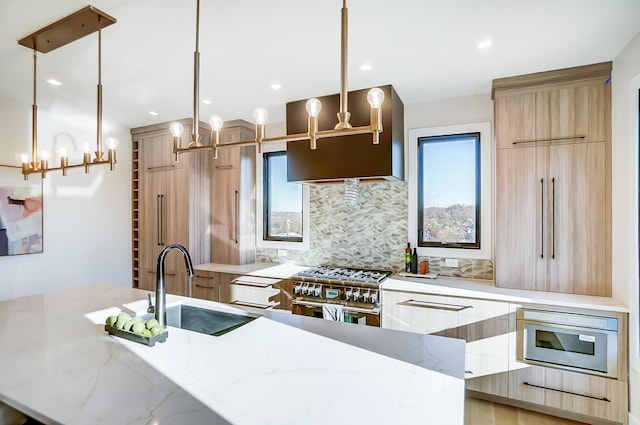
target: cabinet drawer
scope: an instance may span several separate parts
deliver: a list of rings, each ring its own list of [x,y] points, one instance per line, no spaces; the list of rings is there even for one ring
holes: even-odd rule
[[[184,296],[188,296],[188,281],[186,272],[183,271],[177,272],[170,270],[164,270],[166,293]],[[156,291],[156,268],[141,268],[139,278],[139,288],[151,291]]]
[[[527,365],[518,362],[514,362],[509,373],[509,398],[516,399],[534,403],[578,414],[624,423],[628,420],[628,382],[586,374],[539,366]]]
[[[233,304],[245,305],[258,308],[273,308],[279,305],[278,296],[279,298],[280,291],[270,286],[264,287],[254,286],[240,282],[234,282],[229,285],[228,292],[229,302]]]
[[[219,301],[219,280],[217,276],[213,275],[209,276],[203,275],[200,272],[196,272],[193,278],[192,285],[192,297],[214,301]]]
[[[383,291],[382,295],[383,317],[383,326],[395,329],[423,333],[436,333],[454,329],[442,335],[468,339],[481,339],[483,333],[500,334],[506,333],[508,328],[509,304],[505,302],[417,293],[394,291]]]

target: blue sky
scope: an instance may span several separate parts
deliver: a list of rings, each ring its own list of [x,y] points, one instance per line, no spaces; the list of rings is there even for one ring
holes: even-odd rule
[[[423,162],[424,166],[423,183],[429,189],[424,198],[424,207],[445,207],[456,204],[475,205],[475,139],[471,138],[458,141],[426,143],[423,150]]]

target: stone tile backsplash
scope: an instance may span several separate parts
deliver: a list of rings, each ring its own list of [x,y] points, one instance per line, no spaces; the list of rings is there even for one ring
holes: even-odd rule
[[[407,241],[408,209],[408,186],[406,182],[378,182],[374,183],[360,183],[359,188],[359,201],[357,207],[349,208],[344,203],[344,186],[340,184],[310,186],[310,225],[311,237],[309,250],[287,250],[287,257],[278,257],[276,249],[258,248],[256,254],[256,261],[270,263],[289,263],[313,266],[318,265],[348,266],[362,268],[391,270],[395,272],[404,271],[404,252]],[[493,279],[493,265],[491,260],[459,259],[459,268],[444,267],[444,259],[433,257],[424,257],[430,264],[430,270],[445,276],[485,279]]]

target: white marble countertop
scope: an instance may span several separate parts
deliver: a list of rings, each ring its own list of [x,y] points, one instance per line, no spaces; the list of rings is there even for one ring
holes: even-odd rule
[[[437,372],[262,317],[220,337],[213,337],[170,327],[167,342],[150,347],[107,335],[102,324],[105,318],[119,309],[146,310],[146,291],[105,285],[78,288],[0,302],[0,400],[46,423],[81,424],[173,424],[331,424],[335,423],[374,424],[423,424],[426,417],[434,423],[463,424],[464,380]],[[168,302],[181,301],[235,310],[232,306],[170,296]]]
[[[440,277],[429,279],[424,276],[398,273],[385,280],[380,286],[384,289],[428,293],[453,296],[459,296],[504,301],[516,303],[592,309],[596,310],[629,313],[629,306],[622,301],[609,297],[602,297],[538,291],[521,290],[496,287],[493,281],[458,278]],[[196,266],[196,269],[243,274],[284,279],[292,276],[309,267],[287,264],[253,263],[241,266],[208,263]],[[247,271],[241,271],[244,267]]]
[[[512,289],[496,287],[492,281],[439,277],[433,279],[417,276],[411,276],[401,272],[385,280],[381,285],[383,289],[403,291],[419,292],[432,294],[467,297],[525,304],[537,304],[551,306],[592,309],[596,310],[628,313],[629,309],[627,305],[613,298],[572,294]]]

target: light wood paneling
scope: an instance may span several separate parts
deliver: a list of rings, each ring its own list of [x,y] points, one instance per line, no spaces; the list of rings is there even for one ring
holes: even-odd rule
[[[549,291],[562,292],[601,296],[611,296],[610,275],[609,263],[607,256],[607,237],[606,211],[609,206],[604,202],[606,178],[605,173],[605,143],[599,142],[564,145],[550,147],[550,157],[549,176],[553,181],[548,195],[550,223],[548,238],[552,256],[549,260]]]
[[[467,397],[465,400],[465,425],[584,425],[584,423],[548,415],[524,409],[474,398]]]
[[[495,95],[494,105],[497,158],[496,163],[496,221],[495,278],[497,286],[503,287],[604,296],[611,296],[611,195],[610,142],[611,122],[610,85],[606,82],[611,63],[606,63],[555,72],[528,75],[494,81]],[[574,80],[569,80],[570,71],[576,73]]]
[[[547,152],[545,148],[528,147],[517,149],[503,149],[497,151],[496,202],[499,207],[496,212],[495,274],[497,286],[533,290],[547,290],[547,281],[546,236],[544,232],[548,230],[545,197],[545,191],[550,183],[546,175]]]
[[[211,189],[211,262],[225,264],[247,264],[255,261],[255,169],[256,151],[254,146],[219,148],[218,159],[212,160]],[[220,144],[254,139],[255,131],[252,125],[242,120],[227,122],[220,135]]]

